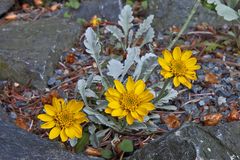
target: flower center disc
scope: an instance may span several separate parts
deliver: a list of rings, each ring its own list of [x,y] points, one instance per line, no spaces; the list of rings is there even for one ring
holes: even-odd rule
[[[120,99],[121,104],[124,108],[124,109],[128,110],[133,111],[138,107],[139,103],[139,101],[137,95],[136,95],[133,93],[127,93],[123,95],[121,101]]]
[[[63,111],[55,115],[54,120],[55,118],[56,125],[61,127],[62,128],[67,128],[73,125],[73,115],[70,113],[66,111]]]
[[[186,70],[186,66],[183,61],[179,60],[174,60],[171,62],[172,66],[172,71],[175,75],[180,76],[180,75],[184,75]]]

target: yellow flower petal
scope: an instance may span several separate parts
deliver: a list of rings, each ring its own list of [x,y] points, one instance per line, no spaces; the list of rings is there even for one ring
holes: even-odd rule
[[[162,52],[165,60],[169,63],[170,63],[173,58],[171,53],[167,50],[163,50],[163,52]]]
[[[125,93],[126,91],[122,83],[118,80],[114,80],[114,84],[115,84],[117,90],[121,93]]]
[[[187,67],[188,68],[195,67],[193,66],[197,63],[197,59],[195,58],[191,58],[187,60],[185,64]]]
[[[158,62],[163,69],[167,71],[168,71],[172,70],[170,68],[164,59],[159,57],[158,60]]]
[[[70,112],[75,113],[79,112],[82,108],[83,108],[84,104],[82,101],[70,100],[67,105],[67,109],[68,108]]]
[[[134,118],[130,115],[132,114],[128,114],[126,117],[126,120],[129,125],[133,124],[134,120]]]
[[[109,103],[108,106],[108,107],[112,109],[116,109],[121,107],[119,103],[120,102],[114,101],[113,101]]]
[[[173,83],[175,87],[177,87],[181,84],[180,83],[177,77],[174,77],[173,79]]]
[[[61,129],[59,127],[55,127],[50,131],[49,135],[49,139],[54,139],[59,136]]]
[[[137,120],[142,123],[144,121],[144,117],[143,116],[139,116],[139,118]]]
[[[105,113],[110,114],[112,113],[112,109],[107,107],[105,110]]]
[[[135,112],[131,112],[132,117],[135,119],[139,119],[139,114],[138,116],[137,112],[133,111]]]
[[[60,137],[62,142],[63,142],[67,141],[68,138],[65,132],[65,129],[62,129],[60,133]]]
[[[80,138],[82,137],[82,128],[81,130],[78,126],[77,128],[77,125],[74,125],[73,129],[75,133],[75,137]]]
[[[55,97],[53,97],[52,102],[53,107],[56,108],[57,111],[60,112],[64,106],[65,104],[65,102],[62,98],[58,99]]]
[[[47,104],[45,105],[44,106],[45,111],[48,115],[53,116],[56,114],[56,109],[52,106]]]
[[[141,102],[146,102],[151,101],[154,97],[154,96],[149,90],[145,90],[142,94],[139,95],[139,98]]]
[[[116,109],[112,111],[111,115],[114,117],[118,116],[122,116],[123,110],[119,108],[120,109]]]
[[[66,135],[70,138],[72,139],[75,138],[75,132],[73,128],[74,127],[68,127],[70,128],[66,128],[65,131]]]
[[[173,73],[165,70],[162,70],[161,72],[161,76],[162,74],[164,78],[167,79],[172,77],[173,75]]]
[[[110,88],[107,90],[110,95],[116,97],[116,98],[120,98],[121,97],[121,93],[119,93],[116,89]]]
[[[86,114],[82,112],[77,112],[79,113],[74,114],[74,119],[76,119],[85,118],[86,116]]]
[[[182,56],[181,59],[183,61],[187,60],[188,59],[192,56],[192,51],[187,50],[185,51],[184,51]]]
[[[188,67],[188,70],[197,70],[201,68],[201,66],[199,65],[196,65]]]
[[[173,51],[173,58],[176,60],[180,60],[182,55],[181,56],[181,51],[180,47],[175,47]]]
[[[192,88],[192,85],[185,77],[181,76],[182,77],[178,77],[179,82],[190,89]]]
[[[54,120],[52,119],[54,118],[46,114],[41,114],[36,117],[42,121],[46,122]]]
[[[146,86],[143,80],[138,80],[135,84],[135,94],[139,95],[144,91]]]
[[[138,107],[143,108],[144,108],[148,110],[149,111],[156,109],[155,108],[155,106],[151,103],[144,103],[142,104]]]
[[[144,108],[140,107],[139,106],[136,110],[136,112],[140,115],[144,116],[148,114],[148,110]]]
[[[54,121],[51,121],[47,122],[41,125],[41,128],[44,129],[49,129],[54,127],[55,126],[55,122]]]
[[[191,73],[188,72],[185,74],[186,78],[187,78],[191,80],[197,80],[197,77],[195,72]]]
[[[127,91],[132,91],[134,88],[135,83],[132,77],[130,76],[129,75],[126,85]]]

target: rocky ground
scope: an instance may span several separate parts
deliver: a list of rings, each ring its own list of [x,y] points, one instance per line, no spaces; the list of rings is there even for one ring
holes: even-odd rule
[[[40,123],[35,117],[42,110],[43,104],[50,102],[52,96],[63,97],[67,94],[70,99],[74,97],[74,89],[78,79],[89,75],[93,72],[97,73],[96,66],[90,56],[86,54],[82,45],[82,35],[88,23],[82,26],[77,22],[78,17],[85,18],[88,22],[94,14],[109,21],[100,24],[100,34],[105,32],[104,26],[108,23],[115,23],[122,4],[117,0],[102,0],[98,1],[88,0],[83,1],[79,9],[75,10],[64,8],[52,11],[48,8],[37,8],[29,10],[13,10],[17,18],[9,21],[4,18],[14,6],[14,1],[4,1],[0,2],[0,45],[0,130],[1,150],[0,159],[17,159],[21,158],[30,159],[72,159],[88,159],[83,154],[76,155],[68,152],[59,144],[51,142],[39,137],[47,137],[47,133],[39,128]],[[180,94],[171,104],[177,107],[174,111],[163,110],[155,112],[161,116],[159,125],[165,134],[135,137],[127,136],[135,141],[136,152],[130,155],[129,159],[162,159],[166,160],[205,159],[234,160],[240,159],[239,145],[240,127],[239,119],[240,91],[240,52],[239,39],[240,25],[231,26],[218,18],[212,18],[214,14],[201,8],[189,30],[183,35],[178,43],[182,48],[194,50],[202,68],[198,72],[198,79],[190,91],[183,88],[178,89]],[[181,12],[184,4],[191,8],[192,2],[182,3],[174,0],[160,3],[149,0],[149,11],[155,15],[156,19],[155,29],[158,35],[153,44],[155,53],[160,56],[163,49],[167,46],[173,35],[177,32],[188,12]],[[104,50],[103,58],[122,53],[111,45]],[[137,24],[146,13],[136,7],[134,13],[140,17],[135,20]],[[67,10],[73,16],[67,19],[62,17]],[[169,12],[169,8],[174,8],[178,12]],[[22,129],[15,127],[11,123],[15,124]],[[103,37],[103,43],[108,40]],[[168,8],[162,7],[165,5],[170,6]],[[203,20],[211,25],[202,22]],[[177,16],[177,21],[173,18]]]

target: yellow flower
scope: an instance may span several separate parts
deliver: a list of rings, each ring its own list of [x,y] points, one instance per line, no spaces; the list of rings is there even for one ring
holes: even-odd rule
[[[129,125],[133,124],[134,120],[139,120],[137,121],[143,122],[144,118],[144,116],[148,115],[149,111],[153,110],[156,107],[150,102],[154,97],[154,96],[148,89],[144,90],[146,86],[143,80],[139,80],[135,82],[131,76],[129,76],[126,85],[126,89],[123,85],[119,80],[115,80],[114,83],[117,89],[111,88],[108,89],[105,94],[106,98],[109,103],[105,111],[107,113],[112,115],[110,116],[122,118],[126,117],[126,120]]]
[[[100,17],[99,19],[95,14],[95,17],[94,15],[90,21],[90,24],[94,27],[99,26],[101,21]]]
[[[197,63],[197,59],[193,57],[191,57],[192,55],[192,51],[187,50],[182,52],[180,48],[179,47],[175,47],[172,54],[167,50],[164,50],[163,53],[163,58],[160,58],[159,56],[158,61],[162,69],[160,73],[165,79],[167,79],[173,77],[173,83],[175,87],[177,87],[181,84],[180,83],[189,88],[190,90],[192,87],[191,80],[197,80],[196,71],[197,70],[201,68],[200,65],[196,64]]]
[[[44,105],[44,107],[46,114],[42,114],[38,115],[38,119],[39,119],[46,123],[41,125],[41,128],[46,129],[51,129],[50,133],[49,134],[49,139],[53,139],[59,136],[60,135],[62,142],[66,142],[68,138],[76,138],[74,137],[81,138],[82,136],[82,128],[80,124],[84,122],[88,122],[88,120],[85,113],[79,111],[83,108],[84,104],[83,102],[74,100],[70,100],[67,104],[63,99],[58,99],[54,97],[52,100],[52,105],[48,105],[48,104]]]

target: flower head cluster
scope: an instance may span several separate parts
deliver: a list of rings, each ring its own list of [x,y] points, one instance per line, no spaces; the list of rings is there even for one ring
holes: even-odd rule
[[[45,123],[41,125],[41,128],[46,129],[51,129],[50,133],[49,134],[49,139],[53,139],[59,136],[60,135],[62,142],[66,142],[68,138],[76,138],[74,137],[81,138],[82,136],[82,128],[80,124],[84,122],[88,122],[88,120],[86,117],[85,113],[79,111],[83,108],[84,105],[83,102],[74,100],[70,100],[67,104],[63,99],[58,99],[54,97],[52,100],[52,105],[50,105],[46,104],[44,107],[46,114],[41,114],[37,117]]]
[[[175,87],[177,87],[181,84],[182,84],[190,89],[192,88],[191,80],[197,80],[196,71],[197,70],[201,68],[200,65],[196,64],[197,63],[197,59],[193,57],[191,57],[192,55],[192,51],[187,50],[182,52],[180,48],[179,47],[175,47],[173,51],[173,53],[171,53],[167,50],[164,50],[163,53],[163,58],[159,58],[158,61],[162,69],[160,73],[165,79],[167,79],[173,77],[173,83]]]
[[[135,82],[134,81],[132,77],[128,77],[128,79],[125,88],[123,85],[118,79],[114,81],[116,89],[112,88],[108,89],[105,94],[106,98],[109,103],[105,111],[107,113],[112,115],[110,116],[122,118],[126,117],[126,119],[127,123],[131,125],[134,121],[135,120],[139,120],[137,121],[143,122],[144,118],[144,116],[148,115],[149,111],[153,110],[155,108],[153,104],[150,102],[154,97],[154,95],[147,89],[145,89],[146,86],[144,82],[145,81],[139,80]]]
[[[100,17],[99,19],[95,14],[95,17],[94,15],[90,21],[91,26],[96,27],[100,25],[101,21]]]

